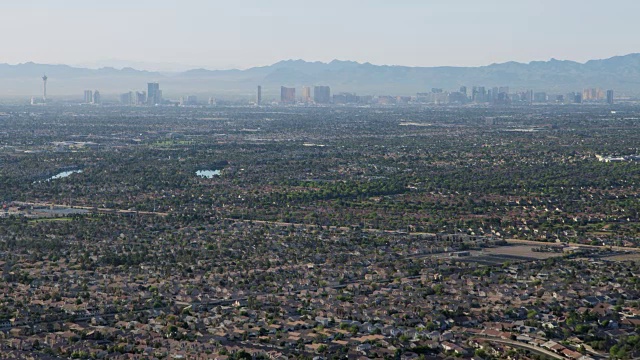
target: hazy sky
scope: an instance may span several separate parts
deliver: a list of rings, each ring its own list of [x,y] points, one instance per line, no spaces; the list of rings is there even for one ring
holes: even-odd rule
[[[161,63],[174,63],[205,67],[210,69],[267,65],[283,59],[303,59],[311,61],[350,60],[380,64],[395,64],[415,66],[435,66],[442,65],[473,66],[513,60],[523,62],[553,58],[582,61],[640,51],[639,25],[640,1],[630,0],[322,0],[0,0],[0,62],[11,63],[27,62],[80,64],[112,59]]]

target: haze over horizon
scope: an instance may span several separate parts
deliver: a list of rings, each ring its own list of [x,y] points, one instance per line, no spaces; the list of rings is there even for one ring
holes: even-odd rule
[[[429,67],[436,66],[481,66],[493,63],[543,61],[553,58],[581,62],[638,52],[634,15],[640,8],[640,3],[629,0],[613,1],[606,3],[591,1],[565,1],[560,3],[548,0],[507,3],[496,0],[428,4],[423,1],[402,1],[391,3],[379,0],[346,3],[330,0],[317,4],[284,0],[266,4],[256,0],[237,1],[232,4],[200,0],[142,0],[135,3],[119,0],[102,3],[88,3],[76,0],[53,4],[43,0],[26,0],[4,4],[0,19],[0,30],[13,35],[0,40],[4,49],[12,49],[0,55],[0,62],[13,64],[28,62],[96,67],[105,66],[126,67],[155,71],[182,71],[193,68],[224,69],[265,66],[287,59],[328,62],[335,59],[377,64]]]
[[[505,61],[484,64],[455,66],[444,64],[440,65],[420,66],[414,66],[402,64],[378,64],[367,61],[356,61],[349,59],[314,60],[295,58],[285,59],[281,59],[272,63],[260,64],[250,67],[243,68],[235,67],[226,67],[216,68],[167,62],[156,62],[134,61],[123,59],[107,59],[74,64],[42,64],[45,65],[66,65],[76,67],[91,69],[114,68],[120,70],[126,68],[131,68],[142,71],[159,72],[164,72],[168,73],[175,72],[183,72],[191,70],[203,69],[213,71],[240,70],[246,70],[254,68],[265,67],[288,61],[302,61],[308,63],[318,63],[329,64],[336,61],[343,62],[354,62],[359,64],[363,64],[367,63],[378,66],[389,66],[425,68],[436,67],[462,67],[473,68],[515,62],[523,64],[529,64],[533,62],[546,62],[555,60],[575,62],[581,64],[591,61],[603,60],[630,55],[640,54],[639,52],[624,54],[618,54],[605,57],[581,60],[565,59],[560,59],[556,57],[526,61],[505,60]]]
[[[225,68],[216,68],[168,62],[156,62],[134,61],[123,59],[106,59],[90,62],[74,63],[41,63],[30,61],[15,63],[0,63],[0,64],[19,65],[31,63],[41,65],[61,65],[79,68],[96,70],[108,68],[112,68],[119,70],[130,68],[135,70],[164,73],[178,73],[201,69],[212,71],[243,70],[247,70],[255,68],[266,67],[285,62],[297,62],[330,64],[334,62],[351,62],[359,64],[371,64],[377,66],[390,66],[424,68],[450,67],[471,68],[479,68],[494,65],[516,62],[522,64],[529,64],[533,62],[566,61],[582,64],[591,61],[603,60],[631,55],[640,54],[640,53],[630,53],[626,54],[613,55],[609,57],[589,59],[582,61],[578,61],[570,59],[559,59],[555,57],[542,60],[520,61],[508,60],[503,62],[464,66],[439,65],[427,66],[410,66],[402,64],[378,64],[365,61],[356,61],[348,59],[335,59],[324,61],[319,60],[297,59],[281,59],[275,62],[266,64],[259,64],[255,66],[246,68],[231,67]]]

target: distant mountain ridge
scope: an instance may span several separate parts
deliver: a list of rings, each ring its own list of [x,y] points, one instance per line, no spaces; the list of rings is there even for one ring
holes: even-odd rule
[[[561,93],[595,87],[635,95],[640,94],[640,53],[580,63],[566,60],[535,61],[528,63],[509,62],[477,67],[418,67],[379,65],[336,60],[327,63],[298,60],[284,60],[268,66],[256,67],[244,70],[218,70],[196,69],[171,74],[126,68],[120,69],[111,68],[91,69],[68,66],[27,63],[15,65],[0,64],[0,96],[38,96],[41,91],[41,76],[46,73],[49,78],[48,92],[51,98],[70,96],[80,97],[84,89],[98,89],[104,94],[118,94],[133,90],[145,90],[147,82],[158,81],[165,95],[174,97],[190,94],[220,96],[253,96],[257,85],[262,85],[265,93],[276,97],[281,85],[297,87],[319,85],[330,85],[333,92],[355,92],[359,94],[384,95],[410,95],[436,88],[454,91],[461,86],[486,86],[509,86],[512,90],[523,89]]]

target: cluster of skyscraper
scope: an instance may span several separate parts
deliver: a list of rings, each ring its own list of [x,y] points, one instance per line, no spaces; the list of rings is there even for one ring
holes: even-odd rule
[[[120,103],[124,105],[146,105],[150,106],[159,105],[163,104],[162,90],[161,90],[158,82],[153,82],[148,84],[147,92],[143,91],[137,91],[135,92],[131,91],[120,95]]]
[[[415,97],[409,96],[358,96],[354,93],[342,93],[331,95],[330,86],[314,86],[313,90],[308,86],[302,86],[301,98],[296,98],[296,88],[281,86],[280,103],[284,105],[290,105],[298,103],[309,104],[405,104],[414,103],[421,104],[426,103],[445,104],[487,103],[499,105],[535,103],[553,103],[562,104],[587,102],[592,103],[605,102],[609,104],[614,104],[614,90],[608,90],[604,91],[598,88],[589,88],[582,91],[556,95],[550,95],[545,92],[535,92],[531,90],[510,93],[509,87],[495,87],[488,89],[483,86],[474,86],[469,94],[467,86],[461,86],[458,91],[446,92],[439,88],[432,88],[431,92],[417,93]],[[148,83],[147,92],[131,91],[120,95],[120,103],[124,105],[146,105],[151,106],[165,104],[177,104],[163,99],[162,90],[157,82]],[[84,104],[101,104],[101,95],[99,91],[84,90]],[[31,97],[31,105],[41,105],[47,103],[47,83],[48,77],[44,74],[42,99]],[[181,97],[179,105],[187,106],[199,104],[196,96]],[[257,86],[256,104],[262,105],[262,86]],[[209,105],[216,105],[216,99],[212,97],[208,100]]]
[[[460,87],[458,91],[447,92],[440,88],[433,88],[430,92],[418,93],[414,96],[359,96],[354,93],[342,93],[331,95],[329,86],[314,86],[312,95],[311,87],[303,86],[300,98],[296,98],[296,88],[282,86],[280,94],[280,104],[289,105],[300,103],[307,104],[377,104],[381,105],[390,104],[465,104],[469,103],[503,105],[515,104],[548,103],[565,104],[586,102],[590,103],[605,102],[609,104],[614,104],[614,94],[613,90],[604,91],[597,88],[586,89],[581,92],[575,92],[558,95],[550,95],[545,92],[535,92],[531,90],[511,93],[508,87],[495,87],[487,89],[483,86],[472,86],[470,93],[465,85]],[[257,104],[262,104],[262,87],[258,85]]]
[[[440,88],[432,88],[430,92],[418,93],[414,96],[359,96],[354,93],[342,93],[331,95],[331,90],[329,86],[313,86],[313,92],[310,86],[302,86],[300,99],[296,97],[296,88],[281,86],[280,93],[280,104],[291,105],[300,103],[305,104],[377,104],[381,105],[392,104],[452,104],[483,103],[500,105],[536,103],[554,103],[559,104],[582,103],[614,103],[614,90],[608,90],[604,91],[598,88],[589,88],[579,92],[573,92],[566,94],[550,95],[545,92],[535,92],[531,90],[510,93],[509,87],[495,87],[488,89],[483,86],[473,86],[469,92],[466,86],[460,87],[458,91],[447,92]],[[197,96],[181,97],[179,103],[164,100],[158,82],[148,83],[147,91],[131,91],[120,95],[120,103],[124,105],[145,105],[152,106],[164,104],[177,104],[185,106],[199,105]],[[84,90],[84,104],[101,104],[101,96],[99,91]],[[34,98],[30,99],[32,104],[45,104],[47,100],[46,87],[48,79],[46,75],[42,77],[43,83],[43,95],[41,100]],[[262,86],[257,86],[256,105],[263,105]],[[216,105],[216,98],[210,98],[208,104]]]
[[[193,106],[198,105],[198,97],[194,95],[189,95],[191,96],[182,97],[180,98],[179,105],[184,106]]]
[[[280,97],[280,104],[287,105],[295,104],[299,102],[307,104],[313,103],[318,104],[327,104],[331,103],[331,91],[329,86],[313,86],[313,94],[310,86],[303,86],[300,99],[296,98],[296,88],[281,86]],[[257,90],[256,105],[262,105],[262,87],[258,85]]]
[[[90,90],[85,90],[84,93],[84,103],[87,104],[101,104],[101,96],[99,91],[97,90],[94,91]]]
[[[558,103],[562,104],[592,102],[602,102],[606,101],[609,105],[614,103],[614,94],[613,90],[604,91],[596,88],[565,94],[550,95],[545,92],[523,91],[512,93],[509,92],[509,87],[495,87],[488,89],[482,86],[474,86],[469,94],[465,85],[455,92],[445,92],[441,89],[434,88],[430,93],[418,93],[415,99],[416,103],[434,103],[438,104],[451,103],[455,104],[476,103],[487,103],[501,105],[512,104],[535,103]]]

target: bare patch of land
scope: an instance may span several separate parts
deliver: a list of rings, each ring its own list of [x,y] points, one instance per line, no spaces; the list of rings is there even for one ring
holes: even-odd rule
[[[624,254],[620,254],[607,257],[605,257],[606,260],[615,261],[636,261],[636,262],[640,261],[640,253],[628,253]]]
[[[533,249],[540,248],[540,246],[524,245],[513,245],[509,246],[505,246],[485,249],[483,252],[485,254],[489,254],[493,256],[511,256],[528,258],[535,259],[545,259],[562,256],[564,254],[561,252],[538,252]]]

